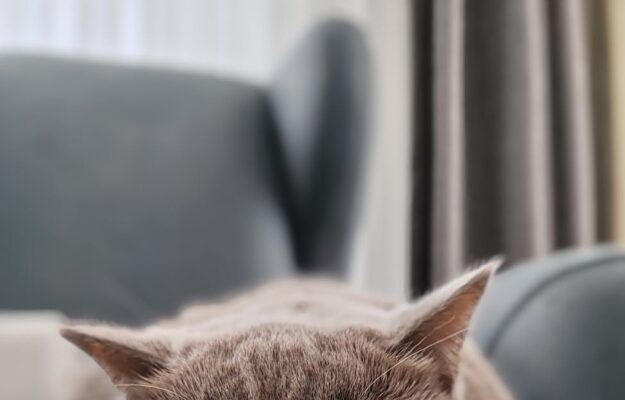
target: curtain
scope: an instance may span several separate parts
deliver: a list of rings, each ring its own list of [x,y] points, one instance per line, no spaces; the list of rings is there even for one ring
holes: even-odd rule
[[[416,86],[414,111],[412,233],[412,285],[415,293],[447,281],[473,262],[495,255],[503,255],[509,263],[541,256],[561,248],[586,246],[614,238],[611,203],[616,201],[610,194],[612,162],[609,108],[608,55],[606,23],[607,13],[604,1],[564,0],[423,0],[414,2],[414,73]],[[611,25],[622,32],[622,16],[619,24],[615,20]]]
[[[610,166],[612,173],[607,179],[609,183],[605,185],[611,187],[611,202],[608,208],[612,215],[611,233],[619,244],[625,245],[625,117],[625,2],[618,0],[608,0],[606,9],[608,32],[608,41],[609,79],[610,100],[609,104],[611,112],[610,117],[611,160]]]
[[[220,0],[111,0],[102,1],[80,0],[0,0],[0,48],[51,53],[128,62],[138,62],[215,71],[256,81],[266,79],[271,72],[274,53],[283,49],[283,41],[296,35],[295,28],[274,23],[281,9],[278,1],[258,0],[251,2]],[[299,7],[289,8],[291,20],[301,20]]]

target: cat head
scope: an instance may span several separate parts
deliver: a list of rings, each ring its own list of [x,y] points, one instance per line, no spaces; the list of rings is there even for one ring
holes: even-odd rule
[[[276,324],[262,325],[235,334],[205,338],[189,336],[182,340],[180,333],[151,330],[136,330],[106,326],[79,326],[64,328],[61,334],[92,357],[107,373],[114,384],[127,395],[127,400],[224,400],[269,399],[388,400],[451,400],[460,360],[460,354],[472,314],[499,262],[494,260],[414,303],[389,311],[389,326],[375,328],[360,326],[331,330],[295,325]]]

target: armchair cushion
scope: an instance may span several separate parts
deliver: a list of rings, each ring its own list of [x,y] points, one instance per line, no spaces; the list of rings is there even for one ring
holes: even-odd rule
[[[472,332],[485,351],[519,399],[581,399],[625,399],[625,263],[625,252],[605,246],[588,250],[565,251],[544,259],[516,266],[498,276],[479,307]]]

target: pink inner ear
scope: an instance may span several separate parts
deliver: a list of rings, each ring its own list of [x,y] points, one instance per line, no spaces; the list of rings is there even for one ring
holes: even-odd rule
[[[66,328],[61,331],[62,336],[74,344],[89,355],[106,371],[113,383],[118,384],[135,382],[141,379],[146,379],[165,367],[162,361],[154,354],[143,349],[140,342],[130,340],[130,338],[126,339],[127,343],[122,343],[120,337],[114,340],[98,336],[92,332],[95,328],[89,327],[89,333],[81,331],[80,328]]]
[[[450,390],[456,377],[460,360],[460,354],[473,313],[484,292],[490,278],[497,266],[487,265],[471,273],[468,277],[462,277],[454,286],[452,282],[451,290],[447,287],[433,293],[423,301],[424,305],[417,302],[411,315],[411,311],[403,312],[404,326],[396,337],[396,343],[393,347],[393,351],[399,354],[417,356],[422,355],[432,357],[440,369],[443,385]]]
[[[102,343],[94,342],[89,346],[91,348],[90,353],[95,360],[107,371],[115,383],[127,382],[149,377],[162,368],[156,361],[150,359],[148,355],[139,353],[135,350],[111,347]]]

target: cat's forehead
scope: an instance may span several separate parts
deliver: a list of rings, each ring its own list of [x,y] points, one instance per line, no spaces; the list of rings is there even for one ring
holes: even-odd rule
[[[189,400],[271,399],[321,399],[360,400],[369,399],[384,400],[411,395],[410,399],[426,400],[435,398],[421,396],[416,393],[434,393],[433,383],[429,382],[431,363],[427,358],[406,360],[391,356],[385,350],[384,340],[378,333],[365,329],[354,329],[332,332],[325,332],[295,327],[265,327],[234,336],[188,346],[177,361],[170,373],[162,375],[154,382],[155,386],[170,388],[182,398]]]
[[[211,365],[212,370],[218,370],[214,367],[223,366],[222,370],[229,370],[230,365],[236,365],[239,373],[252,377],[261,377],[282,372],[310,374],[322,367],[329,368],[350,364],[353,368],[365,364],[376,357],[389,357],[384,350],[385,346],[384,338],[378,333],[368,328],[352,328],[343,330],[325,331],[303,326],[289,325],[268,325],[255,328],[235,335],[216,338],[206,341],[188,344],[181,352],[179,367],[189,373],[199,370],[203,372],[206,365]]]

